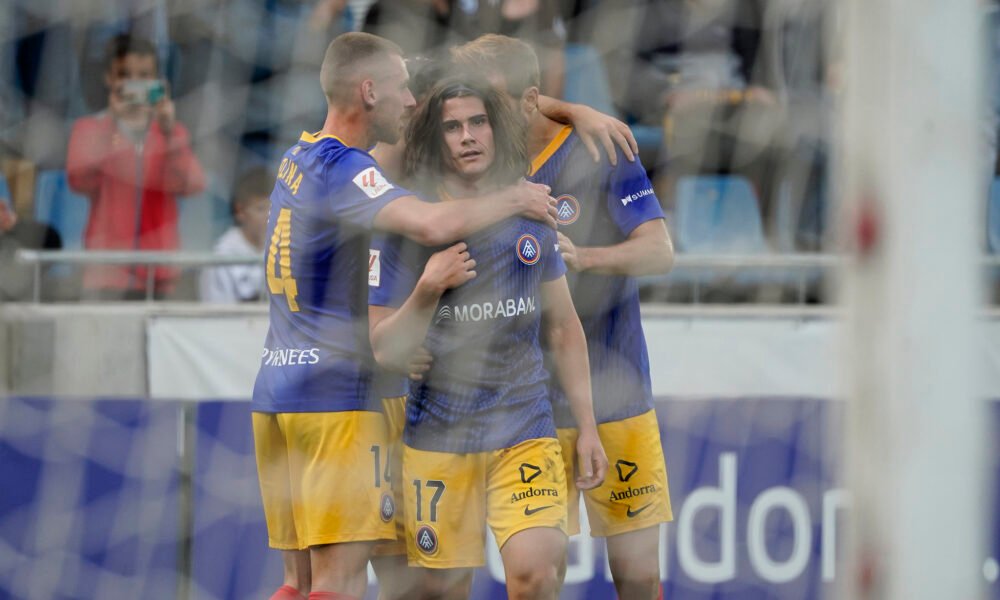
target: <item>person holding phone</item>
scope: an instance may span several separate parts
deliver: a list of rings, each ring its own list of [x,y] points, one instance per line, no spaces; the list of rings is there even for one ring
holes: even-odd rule
[[[160,75],[154,46],[147,40],[125,34],[117,36],[109,42],[104,76],[108,91],[107,110],[78,119],[73,126],[67,154],[67,174],[70,187],[90,200],[90,213],[84,236],[86,249],[119,250],[173,250],[179,247],[177,197],[197,194],[205,188],[205,174],[192,149],[188,131],[176,118],[168,87]],[[88,298],[137,299],[145,297],[145,288],[150,278],[145,266],[92,266],[85,269],[83,275],[83,293]],[[177,269],[156,266],[152,278],[156,297],[169,296],[177,277]]]

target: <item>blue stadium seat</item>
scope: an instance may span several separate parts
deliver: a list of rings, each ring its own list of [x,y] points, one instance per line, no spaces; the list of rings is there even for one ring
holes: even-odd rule
[[[65,170],[47,170],[39,172],[36,179],[34,202],[34,216],[37,221],[48,224],[58,231],[61,237],[64,250],[78,250],[83,248],[83,234],[89,215],[90,203],[88,198],[74,192],[69,187]]]
[[[755,193],[749,181],[741,176],[687,176],[681,178],[677,185],[676,202],[676,240],[679,250],[690,253],[721,254],[756,254],[770,252],[764,237],[761,214]]]
[[[987,242],[988,248],[991,253],[1000,253],[1000,178],[995,178],[991,185],[987,221],[988,225],[987,234]]]
[[[581,44],[567,44],[565,48],[565,74],[563,96],[566,101],[587,105],[607,114],[616,114],[611,97],[610,87],[601,57],[592,46]]]
[[[0,202],[4,202],[10,205],[12,204],[10,191],[5,176],[0,172]]]

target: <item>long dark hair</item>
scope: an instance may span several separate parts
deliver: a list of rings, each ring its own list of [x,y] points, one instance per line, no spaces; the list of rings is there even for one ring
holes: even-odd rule
[[[434,87],[423,104],[415,113],[410,121],[406,135],[406,147],[403,161],[404,175],[409,185],[425,193],[433,193],[437,188],[446,169],[446,153],[441,115],[445,101],[453,98],[476,97],[483,101],[492,130],[495,148],[495,159],[485,176],[485,183],[501,186],[511,184],[527,174],[530,163],[527,152],[526,127],[522,117],[513,110],[501,95],[490,87],[487,82],[468,75],[460,77],[450,77],[443,80]]]

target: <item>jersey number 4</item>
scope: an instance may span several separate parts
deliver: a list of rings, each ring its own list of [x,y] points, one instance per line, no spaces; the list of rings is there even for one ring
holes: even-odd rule
[[[297,284],[291,272],[291,259],[290,255],[291,235],[291,209],[282,208],[279,213],[270,241],[267,263],[267,280],[270,293],[275,294],[284,294],[288,303],[289,311],[298,312],[297,295],[298,295]],[[280,265],[280,277],[278,268]]]

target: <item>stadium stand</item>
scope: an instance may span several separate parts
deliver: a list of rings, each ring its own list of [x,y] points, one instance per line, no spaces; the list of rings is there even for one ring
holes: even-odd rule
[[[37,175],[34,200],[34,216],[37,221],[48,224],[58,231],[62,239],[64,250],[83,250],[83,234],[88,218],[90,208],[89,199],[69,189],[65,170],[43,170]]]
[[[568,101],[587,105],[608,114],[620,114],[613,103],[609,82],[603,61],[596,49],[590,45],[569,43],[565,48],[565,73],[563,98]],[[660,127],[637,124],[628,119],[645,165],[649,170],[655,166],[655,154],[663,142],[663,131]]]
[[[995,254],[1000,253],[1000,178],[995,178],[991,184],[987,222],[987,245],[990,252]]]
[[[228,184],[215,174],[208,172],[206,190],[196,196],[179,199],[179,216],[178,227],[181,237],[181,247],[185,250],[209,250],[217,239],[233,222],[230,205],[230,193]]]
[[[677,184],[676,221],[676,242],[679,250],[690,253],[723,254],[727,253],[756,254],[770,252],[764,237],[762,220],[756,196],[748,180],[739,176],[689,176],[681,179]]]

